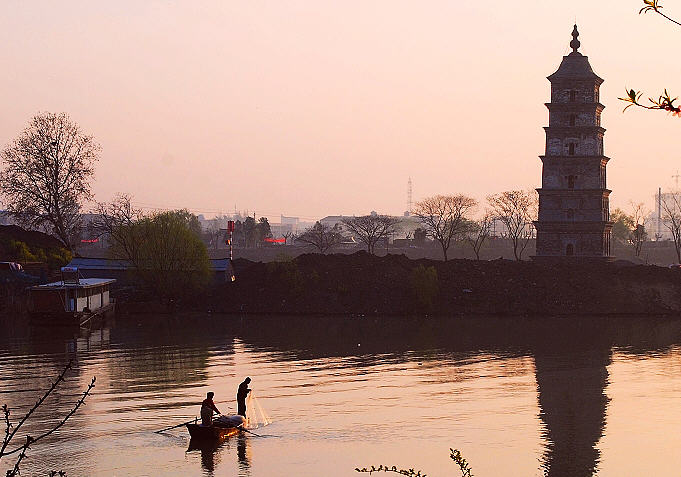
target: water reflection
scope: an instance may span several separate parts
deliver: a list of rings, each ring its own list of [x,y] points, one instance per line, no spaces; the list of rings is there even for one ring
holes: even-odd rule
[[[397,435],[403,439],[412,432],[415,420],[426,423],[430,434],[413,439],[435,445],[434,455],[468,440],[479,448],[482,456],[466,456],[480,468],[494,469],[476,475],[534,475],[537,457],[546,476],[592,476],[603,468],[599,446],[606,431],[612,363],[628,355],[643,359],[649,355],[662,356],[681,343],[681,321],[617,318],[516,319],[485,317],[440,319],[355,317],[203,317],[190,318],[136,317],[89,330],[17,330],[0,337],[0,400],[21,411],[45,382],[35,376],[54,376],[69,359],[77,360],[73,377],[57,400],[46,405],[42,420],[62,412],[94,373],[98,375],[97,393],[73,426],[58,437],[69,444],[45,449],[45,454],[59,452],[59,458],[87,467],[72,471],[73,475],[121,475],[142,461],[149,466],[164,466],[166,475],[271,475],[292,471],[306,459],[325,460],[341,447],[352,454],[346,458],[350,467],[372,461],[362,453],[391,447]],[[236,386],[246,373],[257,377],[258,393],[280,419],[289,419],[281,441],[235,436],[218,445],[185,447],[169,440],[150,444],[150,432],[194,415],[207,388],[232,403]],[[505,464],[484,463],[485,456],[503,454],[505,444],[533,460],[530,467],[505,469]],[[440,469],[428,467],[419,454],[407,463],[436,475],[451,471],[447,458]],[[519,436],[511,445],[496,440],[495,434]],[[126,458],[119,449],[125,445],[134,456]],[[162,464],[154,446],[167,453]],[[186,461],[171,455],[177,448]],[[327,475],[349,475],[344,470]]]
[[[199,451],[201,455],[201,466],[207,476],[213,476],[216,466],[220,460],[220,456],[219,449],[225,444],[222,442],[215,442],[197,441],[193,439],[190,442],[187,452]]]
[[[239,465],[239,476],[250,476],[250,441],[248,437],[242,432],[236,436],[237,442],[237,454]]]
[[[536,354],[535,359],[536,375],[540,416],[545,425],[544,436],[547,442],[545,454],[542,465],[546,476],[555,477],[562,476],[584,477],[593,475],[596,470],[600,453],[596,446],[603,433],[608,399],[604,392],[607,382],[608,373],[606,368],[610,363],[611,355],[609,349],[570,352],[562,355],[549,354]]]
[[[200,452],[201,458],[201,468],[205,471],[205,475],[211,476],[223,474],[222,472],[214,473],[220,463],[223,448],[229,449],[235,445],[238,468],[238,475],[241,477],[247,477],[251,475],[250,468],[250,460],[251,456],[249,436],[242,432],[238,434],[227,438],[223,441],[213,441],[197,440],[191,439],[188,447],[187,452]]]

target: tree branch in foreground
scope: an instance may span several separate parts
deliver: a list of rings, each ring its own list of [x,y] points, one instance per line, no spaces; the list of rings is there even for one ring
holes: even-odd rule
[[[652,11],[658,14],[669,21],[677,25],[681,26],[680,22],[674,19],[673,19],[661,12],[662,6],[659,0],[642,0],[645,6],[640,9],[639,14],[644,14]]]
[[[672,98],[665,88],[664,95],[660,95],[658,99],[655,99],[651,97],[647,98],[650,104],[644,104],[640,102],[642,93],[633,89],[627,90],[627,96],[618,98],[620,100],[629,103],[624,109],[625,112],[630,106],[635,106],[651,110],[663,110],[667,111],[674,116],[681,117],[681,107],[674,104],[678,97]]]
[[[369,468],[355,468],[355,472],[372,474],[375,472],[384,472],[393,473],[410,477],[428,477],[420,471],[417,471],[413,469],[400,469],[395,466],[378,465],[378,467],[372,466]],[[456,463],[460,470],[462,477],[473,477],[472,470],[466,460],[458,449],[450,449],[450,458]]]
[[[46,392],[34,405],[19,421],[16,425],[11,424],[9,407],[5,404],[2,408],[5,426],[5,433],[0,450],[0,458],[19,453],[12,469],[7,470],[6,477],[14,477],[20,475],[20,464],[26,457],[26,453],[31,446],[55,432],[65,424],[85,402],[86,398],[90,395],[92,390],[95,386],[96,379],[94,376],[87,388],[71,410],[58,423],[36,437],[27,435],[25,443],[16,447],[11,450],[7,450],[16,436],[18,431],[29,418],[44,402],[64,379],[66,372],[72,368],[72,363],[70,362],[59,375]],[[57,473],[51,475],[66,475],[60,471]]]

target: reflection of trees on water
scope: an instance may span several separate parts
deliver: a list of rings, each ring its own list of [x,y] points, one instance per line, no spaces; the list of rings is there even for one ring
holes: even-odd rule
[[[242,339],[252,346],[273,346],[282,351],[282,360],[312,359],[326,357],[344,357],[349,367],[386,363],[386,352],[395,362],[406,361],[441,362],[446,355],[451,355],[454,365],[474,361],[481,354],[499,354],[506,358],[534,356],[540,414],[546,446],[542,467],[546,476],[592,476],[596,471],[600,454],[597,445],[604,431],[608,399],[605,393],[613,347],[624,353],[641,354],[666,350],[672,345],[681,343],[681,321],[650,318],[576,318],[517,319],[509,318],[438,319],[360,318],[342,319],[336,317],[302,322],[295,318],[257,328],[245,326],[239,332]]]
[[[108,362],[112,391],[117,392],[158,392],[192,386],[207,379],[207,367],[212,348],[219,348],[221,354],[233,354],[232,341],[231,337],[225,337],[225,331],[219,324],[204,317],[194,318],[140,316],[120,320],[112,331],[111,342],[117,349],[115,361]]]
[[[605,427],[607,372],[614,346],[621,353],[643,354],[662,351],[681,342],[681,321],[625,318],[567,318],[524,319],[477,317],[466,319],[343,317],[245,317],[241,319],[225,316],[193,320],[161,318],[154,321],[145,316],[139,327],[134,319],[121,320],[111,331],[109,339],[115,358],[103,354],[101,364],[110,373],[110,394],[129,392],[151,392],[163,396],[168,390],[194,386],[206,378],[206,370],[211,353],[233,354],[233,338],[237,337],[249,349],[263,349],[276,354],[279,361],[338,358],[338,366],[356,369],[380,364],[418,361],[428,366],[450,359],[453,365],[477,360],[481,354],[512,357],[534,358],[540,412],[546,444],[542,465],[547,475],[591,476],[599,463],[597,444]],[[26,360],[26,368],[0,360],[0,377],[9,369],[22,374],[12,377],[10,392],[3,395],[11,406],[20,408],[35,398],[34,391],[43,384],[34,376],[55,376],[71,356],[78,358],[80,350],[108,346],[105,336],[63,334],[60,330],[45,333],[11,334],[20,338],[12,342],[0,335],[0,349],[9,349],[13,360]],[[238,436],[225,443],[227,447],[236,446],[236,460],[241,476],[250,475],[249,438]],[[64,388],[70,395],[51,404],[46,410],[56,414],[84,384],[80,376]],[[214,450],[202,452],[202,465],[208,471],[219,463]],[[64,346],[73,339],[75,353]],[[77,361],[73,373],[80,374]]]

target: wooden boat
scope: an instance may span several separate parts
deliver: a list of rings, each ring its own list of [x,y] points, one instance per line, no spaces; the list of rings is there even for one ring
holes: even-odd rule
[[[200,440],[204,441],[211,440],[219,440],[227,438],[238,433],[240,429],[236,427],[224,427],[212,425],[210,426],[204,426],[200,424],[195,424],[185,424],[188,430],[192,440]]]
[[[95,318],[114,311],[114,303],[109,296],[110,286],[117,280],[102,278],[79,278],[77,267],[62,267],[62,281],[33,286],[29,288],[29,295],[28,308],[31,322],[35,324],[62,325],[83,325]]]
[[[186,425],[192,440],[197,440],[204,441],[225,439],[238,433],[241,427],[245,422],[242,416],[237,415],[233,416],[222,416],[214,420],[212,425],[206,426],[196,423],[187,423]]]

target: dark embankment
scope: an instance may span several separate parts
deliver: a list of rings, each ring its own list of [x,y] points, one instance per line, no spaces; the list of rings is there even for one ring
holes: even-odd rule
[[[361,252],[350,255],[302,255],[290,261],[265,263],[235,260],[237,281],[214,289],[208,298],[208,308],[214,312],[240,313],[333,314],[421,314],[442,315],[475,314],[532,315],[595,314],[675,314],[681,311],[681,271],[654,266],[633,265],[627,262],[603,263],[564,263],[551,265],[532,262],[455,260],[447,262],[424,260],[411,260],[401,255],[377,257]]]

